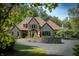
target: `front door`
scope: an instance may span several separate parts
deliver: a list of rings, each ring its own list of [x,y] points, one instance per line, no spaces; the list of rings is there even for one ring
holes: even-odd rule
[[[36,31],[31,31],[31,37],[38,37],[38,32]]]
[[[28,33],[28,31],[22,31],[22,38],[23,38],[27,37]]]

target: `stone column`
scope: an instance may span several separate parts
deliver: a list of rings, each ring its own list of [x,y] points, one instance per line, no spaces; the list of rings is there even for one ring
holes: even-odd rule
[[[30,30],[28,30],[28,37],[31,37]]]
[[[38,37],[40,37],[40,31],[38,31]]]

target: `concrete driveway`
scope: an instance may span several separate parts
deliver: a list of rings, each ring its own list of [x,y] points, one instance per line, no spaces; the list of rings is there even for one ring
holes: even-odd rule
[[[41,43],[31,42],[27,42],[26,39],[18,39],[17,38],[16,43],[26,45],[32,46],[36,46],[46,50],[48,51],[48,55],[57,55],[61,56],[59,55],[68,56],[72,56],[73,54],[73,50],[71,49],[75,46],[73,45],[79,44],[79,40],[62,40],[63,43],[61,44],[53,44]]]

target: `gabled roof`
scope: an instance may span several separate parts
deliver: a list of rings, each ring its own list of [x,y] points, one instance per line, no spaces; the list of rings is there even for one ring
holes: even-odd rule
[[[39,17],[35,17],[36,21],[38,22],[41,27],[46,23],[43,19]]]
[[[39,24],[41,28],[45,23],[45,22],[42,18],[38,17],[26,17],[22,22],[17,25],[16,26],[21,30],[28,30],[28,28],[23,27],[23,24],[27,24],[34,18]]]
[[[40,26],[41,27],[45,24],[47,23],[53,30],[59,30],[60,28],[57,24],[50,20],[49,19],[46,23],[42,18],[38,17],[26,17],[22,22],[17,25],[15,25],[19,28],[17,29],[24,30],[28,30],[28,28],[26,28],[22,25],[25,24],[29,24],[32,19],[35,19]]]
[[[60,28],[57,24],[50,20],[48,20],[47,23],[53,30],[59,30]]]
[[[28,28],[26,28],[22,25],[28,23],[32,17],[26,17],[23,21],[16,25],[20,30],[28,30]]]

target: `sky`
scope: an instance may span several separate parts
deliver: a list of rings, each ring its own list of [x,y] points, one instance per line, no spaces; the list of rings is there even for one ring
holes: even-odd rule
[[[46,13],[49,15],[53,16],[57,16],[60,20],[64,20],[66,16],[67,18],[68,16],[68,11],[71,7],[72,8],[76,7],[76,3],[61,3],[57,5],[59,6],[55,8],[57,9],[53,10],[52,10],[51,14],[47,9]]]

